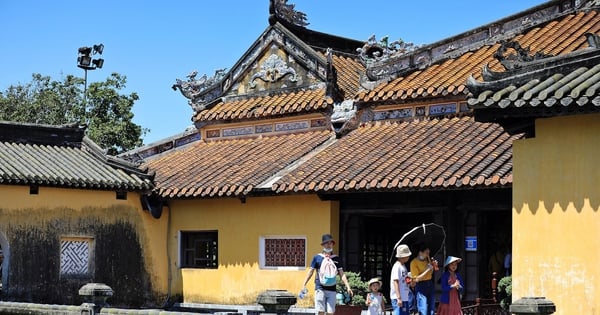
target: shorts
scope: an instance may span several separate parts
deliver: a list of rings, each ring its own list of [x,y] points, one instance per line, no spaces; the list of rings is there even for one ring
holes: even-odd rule
[[[392,303],[392,315],[409,315],[409,303],[408,301],[404,301],[402,302],[402,306],[399,306],[397,300],[395,299],[393,299],[391,305]]]
[[[336,292],[327,290],[318,289],[315,293],[315,308],[317,312],[321,312],[333,314],[335,312],[336,298]]]

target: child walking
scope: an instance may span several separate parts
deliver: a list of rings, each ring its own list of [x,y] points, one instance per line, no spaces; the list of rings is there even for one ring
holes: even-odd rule
[[[384,314],[385,307],[383,295],[379,290],[380,290],[382,283],[378,278],[372,278],[368,283],[368,287],[370,291],[367,296],[366,300],[366,304],[368,307],[368,315],[380,315]]]
[[[436,315],[462,315],[462,312],[459,293],[463,291],[463,282],[460,276],[457,272],[458,264],[463,259],[453,256],[448,256],[444,264],[444,268],[446,269],[441,278],[441,284],[442,292],[437,312]]]
[[[409,308],[409,286],[405,280],[408,275],[407,269],[405,265],[411,255],[410,249],[407,245],[401,244],[396,248],[396,256],[397,260],[392,268],[390,280],[390,295],[393,311],[392,315],[409,315],[408,306]]]

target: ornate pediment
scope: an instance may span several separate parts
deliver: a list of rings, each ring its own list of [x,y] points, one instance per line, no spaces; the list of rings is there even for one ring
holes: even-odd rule
[[[257,82],[263,81],[266,84],[271,83],[275,83],[279,81],[285,81],[284,78],[287,77],[287,81],[291,83],[298,82],[298,78],[297,73],[293,66],[289,64],[294,62],[293,59],[289,59],[289,63],[283,58],[277,54],[277,48],[273,47],[275,51],[268,56],[260,65],[260,67],[251,77],[248,83],[250,89],[253,89],[257,87]],[[283,85],[285,88],[285,83]]]
[[[224,97],[234,98],[275,93],[297,89],[310,88],[320,84],[326,84],[332,70],[328,60],[323,54],[318,53],[303,42],[281,24],[277,23],[266,30],[234,66],[228,72],[223,69],[217,70],[213,76],[202,75],[199,79],[196,71],[189,74],[186,80],[177,79],[172,89],[179,89],[184,96],[189,99],[189,103],[196,112],[203,110]]]
[[[321,75],[326,73],[319,74],[319,67],[309,67],[317,64],[306,64],[298,62],[296,55],[276,43],[272,43],[270,47],[249,64],[247,68],[226,94],[228,96],[241,96],[277,92],[290,89],[311,87],[325,82],[325,79]]]

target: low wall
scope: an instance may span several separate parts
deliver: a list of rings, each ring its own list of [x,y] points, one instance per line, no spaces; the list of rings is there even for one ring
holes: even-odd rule
[[[168,311],[157,309],[125,309],[106,307],[100,309],[98,313],[90,312],[90,308],[88,305],[74,306],[64,305],[42,304],[15,302],[0,302],[0,315],[16,315],[20,314],[35,315],[98,315],[107,314],[116,315],[168,315],[199,314],[195,312]]]
[[[180,310],[187,310],[191,312],[204,312],[214,314],[229,314],[236,313],[242,315],[256,315],[265,313],[264,308],[260,305],[235,305],[215,304],[193,303],[179,303],[174,305],[174,307]],[[289,308],[287,315],[298,315],[315,314],[316,312],[314,308],[297,307],[294,305]]]
[[[80,306],[55,305],[49,304],[40,304],[17,302],[0,302],[0,314],[17,314],[40,315],[45,315],[49,314],[58,315],[82,315],[82,307]]]
[[[16,315],[21,314],[34,315],[156,315],[212,314],[217,315],[254,315],[265,314],[265,310],[275,310],[279,314],[299,315],[314,314],[314,308],[295,308],[296,299],[294,295],[286,291],[278,290],[267,290],[258,297],[257,302],[263,304],[244,305],[191,304],[187,303],[176,304],[168,310],[158,309],[134,309],[114,308],[109,306],[107,299],[113,297],[113,289],[102,283],[88,283],[79,289],[79,294],[85,302],[78,306],[71,305],[41,304],[22,302],[10,302],[0,301],[0,315]]]
[[[16,302],[0,302],[0,315],[67,315],[187,315],[203,313],[208,314],[235,314],[252,315],[264,313],[262,306],[258,305],[248,305],[244,306],[228,305],[194,304],[182,304],[176,305],[177,311],[170,311],[158,309],[127,309],[107,307],[101,308],[98,313],[94,314],[90,310],[88,305],[75,306],[65,305],[43,304]],[[288,313],[289,314],[303,315],[316,313],[313,308],[298,308],[292,307]],[[183,310],[188,308],[188,311]]]

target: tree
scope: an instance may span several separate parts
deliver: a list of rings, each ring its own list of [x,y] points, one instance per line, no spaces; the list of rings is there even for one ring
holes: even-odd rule
[[[84,83],[83,79],[69,74],[61,81],[53,81],[50,77],[39,74],[32,74],[32,82],[22,85],[11,85],[4,93],[0,92],[0,120],[54,125],[69,124],[76,122],[87,126],[86,135],[100,146],[108,150],[109,154],[115,155],[142,145],[142,138],[149,130],[132,122],[133,117],[132,108],[134,104],[139,98],[135,91],[127,96],[118,92],[126,87],[126,77],[114,72],[103,82],[94,82],[89,85],[86,99],[82,88]]]

